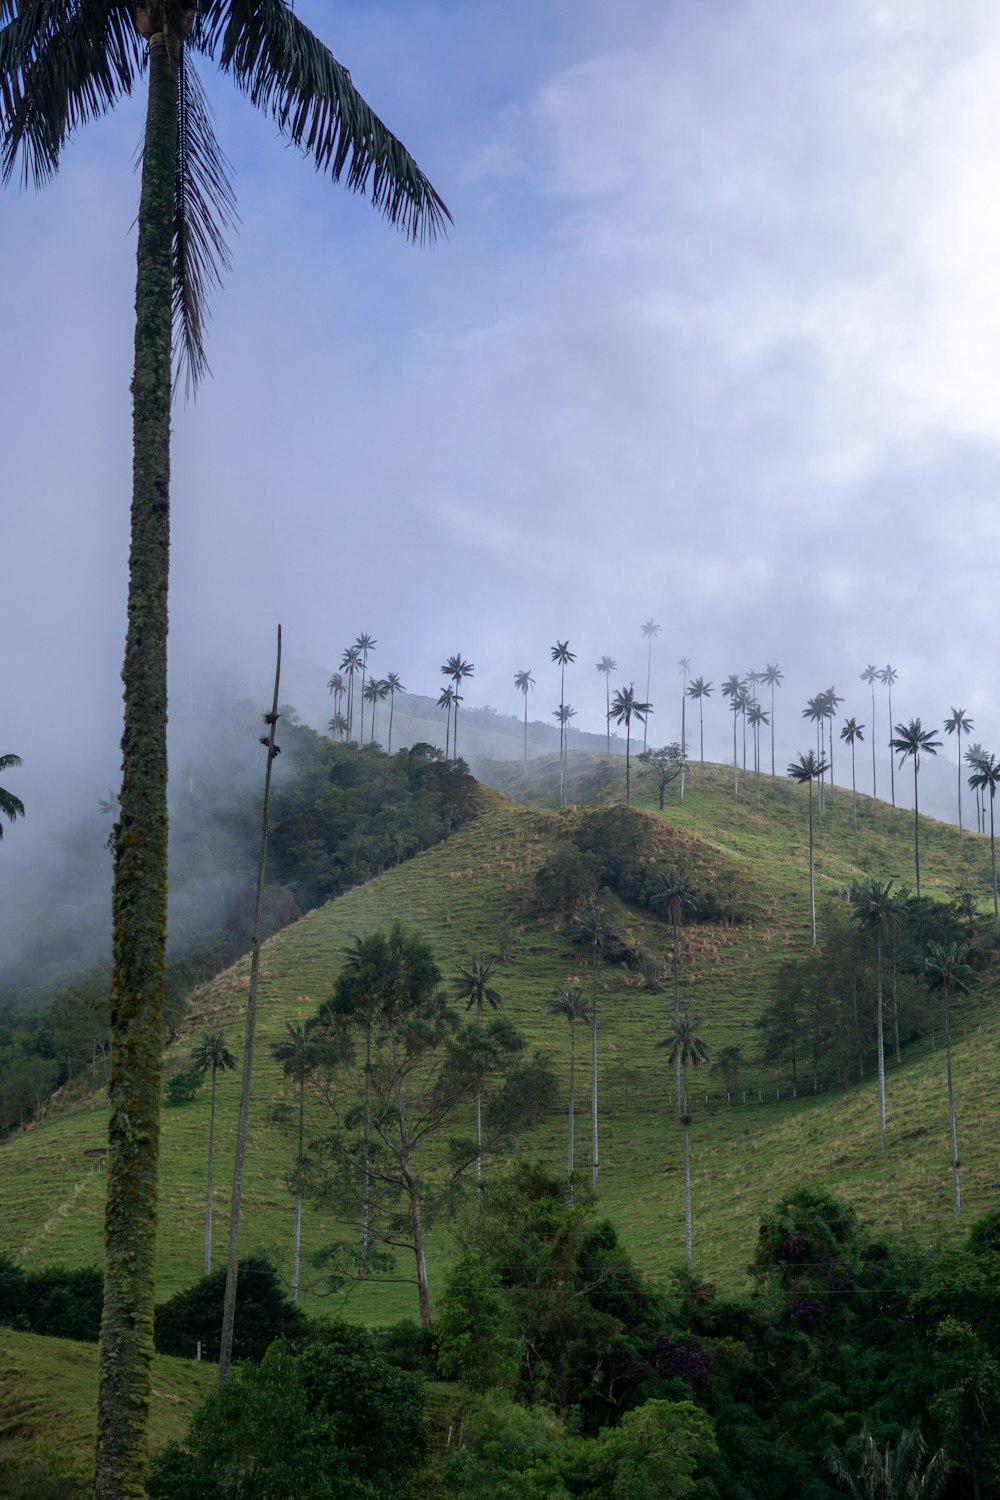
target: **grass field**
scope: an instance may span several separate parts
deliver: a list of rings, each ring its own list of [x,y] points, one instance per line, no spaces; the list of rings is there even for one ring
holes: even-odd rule
[[[519,804],[484,789],[480,815],[444,843],[306,917],[271,940],[263,950],[253,1109],[241,1232],[244,1251],[264,1250],[289,1272],[294,1204],[289,1188],[294,1141],[268,1120],[272,1105],[293,1095],[269,1051],[289,1020],[305,1020],[332,989],[344,950],[353,937],[396,919],[421,927],[445,975],[512,934],[512,962],[497,972],[506,1015],[553,1058],[564,1100],[568,1083],[569,1029],[546,1010],[556,986],[588,982],[587,962],[554,918],[535,915],[529,897],[534,874],[580,813]],[[790,1078],[751,1062],[740,1079],[737,1102],[726,1105],[718,1076],[692,1078],[697,1117],[692,1128],[696,1270],[731,1290],[744,1284],[760,1212],[794,1183],[819,1183],[843,1195],[881,1230],[905,1226],[927,1245],[953,1234],[943,1056],[927,1039],[888,1076],[889,1151],[879,1151],[874,1081],[841,1093],[791,1099]],[[754,1027],[777,964],[808,943],[808,806],[806,793],[786,780],[762,777],[759,809],[752,775],[733,800],[731,768],[707,767],[704,790],[694,767],[682,805],[671,787],[664,815],[637,778],[638,802],[648,817],[658,864],[684,863],[700,890],[734,893],[754,918],[748,925],[687,927],[681,997],[714,1049],[737,1043],[751,1059],[758,1049]],[[683,1259],[681,1136],[671,1117],[669,1069],[654,1043],[669,1030],[670,990],[650,995],[636,976],[613,968],[599,970],[602,1204],[647,1272],[663,1278]],[[33,1264],[99,1264],[102,1251],[103,1171],[85,1152],[105,1143],[105,1109],[88,1095],[61,1101],[39,1125],[0,1146],[0,1248]],[[969,1220],[995,1205],[999,1177],[992,1128],[999,1028],[988,985],[958,1010],[954,1055],[965,1211]],[[193,1104],[163,1111],[159,1295],[165,1297],[201,1275],[208,1088]],[[838,789],[815,833],[820,920],[835,891],[863,870],[913,886],[913,814],[859,798],[859,859],[855,861],[850,792]],[[943,897],[968,886],[991,912],[988,841],[931,820],[921,821],[924,893]],[[249,965],[245,961],[195,994],[183,1036],[167,1053],[167,1072],[187,1066],[192,1041],[205,1029],[225,1029],[230,1047],[240,1050]],[[238,1078],[219,1075],[217,1117],[215,1264],[224,1254]],[[347,1315],[381,1323],[416,1314],[415,1289],[404,1279],[355,1291]],[[517,1143],[517,1151],[561,1171],[565,1160],[565,1104]],[[611,905],[618,929],[663,958],[670,929],[647,912]],[[573,768],[573,790],[618,797],[622,761],[596,757]],[[589,1078],[584,1047],[578,1047],[578,1165],[589,1159]],[[304,1264],[302,1302],[310,1314],[341,1311],[341,1299],[327,1296],[321,1274]],[[307,1206],[302,1239],[305,1258],[336,1234],[325,1214]],[[432,1295],[452,1254],[449,1227],[440,1223],[430,1237]],[[509,772],[514,795],[535,796],[552,768],[540,761],[527,769],[539,781],[519,786],[517,764]],[[310,1124],[324,1124],[314,1104]]]

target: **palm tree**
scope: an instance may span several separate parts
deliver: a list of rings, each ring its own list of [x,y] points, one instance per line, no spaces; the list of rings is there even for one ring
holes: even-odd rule
[[[367,685],[363,692],[364,699],[370,703],[372,707],[371,735],[370,742],[374,747],[375,742],[376,714],[378,702],[383,701],[389,696],[389,683],[385,680],[378,679],[373,676],[369,680]]]
[[[961,739],[963,733],[968,734],[974,729],[973,721],[966,714],[964,709],[952,707],[951,712],[951,717],[945,719],[943,728],[950,734],[956,733],[958,748],[958,819],[961,839],[963,835],[962,808],[961,790],[962,786],[961,753]]]
[[[342,673],[338,671],[333,673],[328,681],[328,690],[333,697],[334,715],[330,722],[332,727],[334,723],[342,721],[341,708],[341,703],[346,691],[346,685]]]
[[[756,804],[759,809],[761,804],[760,791],[760,729],[767,726],[770,721],[769,715],[755,699],[750,706],[747,718],[753,734],[755,775],[756,779]]]
[[[599,1167],[598,1130],[597,1006],[597,967],[600,956],[608,942],[618,940],[618,935],[605,921],[600,908],[593,904],[571,923],[570,935],[576,941],[590,946],[592,962],[592,987],[590,1007],[591,1037],[591,1103],[592,1125],[592,1189],[597,1192]]]
[[[678,662],[678,667],[682,677],[682,699],[681,752],[680,801],[684,801],[685,781],[685,770],[687,758],[686,751],[686,703],[688,678],[690,671],[690,661],[685,655]]]
[[[645,725],[653,706],[649,703],[636,701],[634,685],[630,683],[629,687],[617,689],[609,708],[609,718],[614,717],[618,725],[625,724],[626,728],[626,803],[630,806],[630,728],[633,717]]]
[[[840,738],[850,746],[852,759],[852,809],[855,851],[855,858],[858,858],[858,837],[857,802],[855,763],[855,746],[857,742],[863,742],[864,737],[863,733],[864,725],[857,722],[855,718],[851,717],[845,721],[840,733]]]
[[[308,1029],[306,1024],[286,1021],[286,1037],[271,1044],[271,1052],[274,1059],[282,1064],[283,1072],[298,1085],[297,1149],[296,1154],[296,1202],[291,1293],[292,1304],[298,1301],[302,1210],[302,1175],[304,1160],[304,1108],[305,1086],[310,1070],[311,1061]]]
[[[952,1076],[950,1019],[949,1002],[956,989],[968,990],[963,976],[972,972],[967,962],[968,948],[966,944],[952,942],[947,946],[931,941],[925,960],[925,972],[929,981],[942,992],[944,999],[944,1018],[948,1104],[956,1221],[961,1221],[961,1203],[958,1148]]]
[[[703,677],[699,676],[687,688],[688,695],[699,701],[700,759],[700,786],[704,788],[704,746],[703,723],[703,699],[711,695],[712,689],[712,682],[706,683]]]
[[[342,655],[340,666],[342,672],[346,671],[348,678],[347,701],[348,740],[353,739],[354,683],[354,678],[360,667],[361,659],[360,649],[356,646],[346,647]]]
[[[457,759],[457,742],[458,706],[461,700],[460,688],[463,680],[474,676],[474,665],[464,660],[459,653],[449,658],[441,667],[442,674],[451,678],[454,684],[454,727],[452,748],[453,758]]]
[[[943,1449],[937,1451],[923,1468],[927,1447],[918,1429],[903,1430],[893,1450],[887,1442],[883,1452],[865,1426],[862,1432],[860,1463],[856,1469],[852,1468],[839,1448],[831,1443],[826,1455],[828,1466],[836,1481],[846,1488],[855,1500],[937,1500],[943,1492],[948,1476],[948,1462]]]
[[[816,917],[814,871],[814,830],[812,784],[821,778],[825,772],[825,762],[811,750],[805,754],[800,753],[798,761],[788,765],[786,773],[800,784],[809,784],[809,872],[811,928],[811,945],[816,947]]]
[[[568,1130],[568,1174],[571,1179],[575,1168],[574,1145],[575,1101],[575,1026],[578,1021],[585,1023],[590,1020],[590,1003],[579,988],[568,989],[562,987],[556,991],[555,998],[548,1002],[549,1012],[563,1016],[570,1024],[570,1068]]]
[[[449,759],[449,751],[451,727],[451,719],[453,706],[457,710],[457,694],[454,688],[449,684],[441,693],[437,702],[437,708],[447,708],[445,757]]]
[[[829,721],[828,739],[829,751],[831,800],[833,800],[834,782],[834,753],[833,722],[837,708],[844,701],[842,695],[837,695],[834,687],[830,686],[822,695],[824,707],[824,718]]]
[[[878,668],[872,664],[868,664],[866,668],[860,675],[860,679],[870,686],[872,706],[872,724],[873,728],[872,743],[873,799],[877,798],[876,775],[875,739],[875,728],[876,722],[874,685],[879,676]]]
[[[893,881],[879,882],[873,876],[850,885],[847,894],[852,906],[854,918],[862,929],[874,935],[876,943],[877,965],[877,1037],[879,1092],[880,1138],[882,1150],[886,1149],[885,1073],[884,1068],[884,1020],[882,974],[882,946],[884,938],[898,931],[904,909],[892,894]]]
[[[362,702],[367,701],[365,697],[365,683],[369,654],[377,645],[377,641],[367,633],[360,633],[354,644],[359,656],[361,671],[361,694]],[[362,716],[362,723],[361,744],[364,744],[363,720]]]
[[[994,800],[997,787],[1000,782],[1000,762],[992,752],[985,752],[980,748],[973,773],[968,779],[969,789],[975,789],[981,796],[988,788],[989,794],[990,825],[991,880],[993,897],[995,924],[1000,925],[1000,909],[998,909],[998,896],[994,830]]]
[[[817,758],[824,763],[824,771],[820,778],[817,803],[821,819],[825,811],[824,789],[825,785],[825,771],[829,768],[824,756],[824,737],[823,726],[828,710],[826,695],[821,692],[809,699],[806,706],[802,711],[802,716],[808,718],[816,727]]]
[[[596,665],[596,670],[603,673],[606,678],[606,721],[607,743],[607,753],[610,754],[610,674],[617,670],[617,662],[609,656],[604,655]]]
[[[892,687],[898,679],[898,673],[892,666],[887,664],[885,668],[881,669],[878,673],[879,681],[887,688],[888,696],[888,712],[891,737],[892,731],[892,712],[891,693]],[[894,764],[890,753],[891,794],[892,806],[895,807],[894,781]],[[890,736],[889,747],[891,753],[894,747]]]
[[[685,911],[695,910],[696,900],[694,887],[686,875],[675,868],[659,875],[657,883],[646,900],[650,908],[667,916],[672,930],[673,1021],[675,1027],[680,1021],[679,992],[679,928],[683,921]],[[680,1064],[678,1059],[675,1086],[675,1098],[676,1112],[680,1117]]]
[[[528,693],[535,685],[530,669],[517,671],[514,676],[514,684],[516,689],[522,692],[524,700],[524,763],[526,766],[527,756],[528,707],[527,707]]]
[[[569,650],[568,641],[562,642],[558,641],[550,650],[551,660],[560,666],[560,711],[565,703],[564,685],[565,671],[566,666],[576,661],[576,654]],[[559,794],[560,806],[564,805],[565,799],[564,768],[564,722],[560,717],[560,779]]]
[[[455,980],[454,993],[456,998],[467,1000],[467,1010],[475,1006],[477,1024],[481,1029],[484,1003],[497,1010],[502,1002],[502,995],[490,984],[496,961],[485,956],[472,960],[469,968],[461,967]],[[481,1176],[482,1133],[481,1128],[481,1091],[477,1082],[476,1097],[476,1147],[475,1176],[478,1182]]]
[[[686,1012],[682,1019],[673,1023],[670,1036],[658,1042],[657,1047],[669,1048],[669,1063],[681,1070],[683,1099],[680,1119],[684,1133],[684,1177],[686,1265],[690,1273],[692,1266],[692,1228],[689,1129],[692,1117],[690,1113],[687,1088],[687,1071],[689,1066],[696,1068],[710,1059],[710,1046],[696,1033],[697,1021],[691,1023]]]
[[[650,616],[641,626],[642,637],[648,640],[646,697],[648,701],[650,695],[651,673],[651,654],[653,640],[661,633],[661,628]],[[646,729],[644,724],[643,751],[647,749]]]
[[[370,196],[374,207],[414,239],[433,238],[449,216],[443,203],[417,165],[356,91],[348,72],[282,0],[235,7],[227,0],[197,0],[153,7],[66,0],[55,7],[2,1],[0,18],[0,160],[5,181],[20,167],[24,179],[40,185],[56,173],[68,137],[127,97],[148,77],[138,223],[135,360],[132,383],[134,451],[121,808],[115,839],[111,1100],[106,1227],[107,1254],[95,1494],[139,1492],[145,1479],[152,1321],[167,875],[166,661],[169,531],[169,447],[173,354],[192,388],[207,372],[203,340],[207,294],[227,256],[223,235],[235,216],[234,198],[191,53],[212,58],[320,171]]]
[[[234,1070],[238,1059],[227,1049],[224,1031],[202,1033],[201,1040],[192,1050],[191,1057],[196,1069],[203,1072],[211,1072],[211,1086],[210,1127],[208,1153],[204,1261],[204,1274],[209,1276],[211,1269],[211,1258],[213,1198],[214,1127],[216,1094],[216,1079],[218,1070]]]
[[[562,744],[561,780],[562,794],[562,801],[565,802],[568,792],[568,735],[571,719],[577,715],[577,711],[567,703],[563,703],[553,712],[560,726],[560,736]]]
[[[914,793],[916,890],[917,898],[921,896],[919,845],[918,773],[921,754],[935,755],[942,743],[934,737],[934,731],[924,731],[919,718],[895,726],[896,738],[890,740],[890,749],[900,754],[900,768],[906,758],[912,758],[914,775]]]
[[[967,748],[963,757],[971,772],[977,770],[986,754],[985,750],[981,742],[975,742]],[[976,788],[977,832],[985,833],[985,812],[983,788]],[[971,779],[968,783],[971,788]]]
[[[781,686],[784,674],[778,664],[767,664],[762,679],[765,685],[769,686],[771,691],[771,706],[770,713],[772,778],[775,774],[774,716],[774,696],[775,688]]]
[[[390,714],[387,753],[391,755],[392,751],[392,734],[394,707],[394,698],[396,691],[404,693],[406,690],[398,674],[394,672],[390,672],[385,680],[390,700]]]
[[[730,700],[729,707],[733,714],[733,754],[734,776],[733,790],[734,798],[738,797],[738,769],[736,716],[741,710],[746,694],[744,682],[738,674],[731,674],[723,683],[721,689],[723,696]]]
[[[13,794],[0,787],[0,815],[12,823],[19,817],[23,817],[25,813],[23,802]],[[21,758],[15,754],[0,755],[0,772],[22,765]],[[3,827],[0,821],[0,840],[3,836]]]

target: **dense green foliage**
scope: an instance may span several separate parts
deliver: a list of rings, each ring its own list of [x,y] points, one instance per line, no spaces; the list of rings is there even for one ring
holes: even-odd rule
[[[234,1340],[234,1358],[259,1362],[274,1338],[303,1328],[306,1321],[300,1310],[290,1303],[270,1262],[261,1256],[251,1255],[239,1260],[239,1269]],[[157,1352],[192,1357],[200,1340],[203,1359],[218,1361],[225,1285],[225,1268],[221,1267],[191,1287],[157,1306],[155,1314],[155,1345]]]
[[[103,1293],[103,1276],[95,1267],[74,1269],[56,1267],[31,1271],[6,1256],[0,1256],[0,1325],[45,1335],[95,1342],[99,1333]]]

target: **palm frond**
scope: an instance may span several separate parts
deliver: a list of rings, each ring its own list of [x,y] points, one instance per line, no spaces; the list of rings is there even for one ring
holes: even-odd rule
[[[143,65],[144,53],[126,6],[118,0],[80,0],[70,5],[64,0],[0,0],[0,20],[8,21],[0,32],[0,177],[7,182],[20,162],[23,181],[41,185],[55,173],[64,142],[81,126],[107,113],[122,96],[130,94]]]
[[[387,129],[354,86],[350,74],[308,28],[299,21],[284,0],[208,0],[196,20],[190,43],[213,57],[258,108],[272,115],[282,133],[313,160],[319,171],[370,197],[373,207],[415,241],[433,240],[451,220],[448,208],[401,142]]]
[[[237,223],[235,195],[228,174],[228,164],[214,133],[210,106],[187,52],[182,49],[178,91],[178,143],[173,250],[173,311],[178,365],[177,376],[184,375],[186,393],[190,396],[209,369],[204,349],[204,332],[208,314],[207,297],[209,287],[220,285],[222,269],[231,269],[225,232]]]
[[[0,787],[0,813],[12,822],[26,814],[23,802],[18,798]],[[0,838],[2,838],[2,825],[0,825]]]

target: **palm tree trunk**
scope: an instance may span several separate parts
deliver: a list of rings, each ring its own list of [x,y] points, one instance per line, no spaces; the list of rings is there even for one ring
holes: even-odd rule
[[[811,944],[815,949],[817,940],[814,871],[814,839],[812,779],[809,783],[809,870],[810,892]]]
[[[626,718],[626,725],[627,739],[626,748],[626,803],[630,806],[630,719]]]
[[[947,1085],[952,1164],[954,1188],[956,1222],[961,1222],[961,1206],[960,1173],[951,1060],[950,1016],[946,990],[945,1001],[945,1032]]]
[[[875,703],[874,684],[873,681],[871,686],[872,708],[872,732],[871,736],[872,752],[873,786],[873,800],[877,799],[876,766],[876,716]]]
[[[703,723],[703,700],[699,698],[700,741],[700,787],[704,789],[704,746]]]
[[[676,1028],[679,1024],[680,1019],[679,1002],[679,964],[678,941],[678,924],[673,922],[673,957],[672,961],[674,1002],[673,1011],[673,1021]],[[681,1073],[680,1056],[679,1052],[675,1062],[675,1115],[679,1119],[682,1112],[681,1107]]]
[[[878,1078],[880,1134],[880,1144],[884,1151],[887,1147],[885,1092],[884,1035],[883,1015],[882,960],[881,934],[877,939],[877,1022]]]
[[[607,742],[607,752],[610,756],[610,672],[606,674],[606,720]]]
[[[733,714],[733,759],[734,763],[733,790],[734,799],[738,798],[738,764],[736,711],[734,705]]]
[[[682,725],[681,748],[680,797],[680,801],[684,802],[685,786],[686,744],[686,690],[682,694]]]
[[[891,796],[893,809],[895,807],[894,776],[894,762],[890,745]],[[888,685],[889,724],[891,741],[893,729],[892,720],[891,695],[891,685]]]
[[[568,1174],[571,1179],[574,1169],[575,1081],[575,1020],[571,1017],[570,1023],[571,1045],[568,1129]]]
[[[172,259],[180,42],[161,33],[149,38],[149,88],[138,221],[135,358],[132,386],[134,448],[128,624],[123,675],[125,702],[121,799],[115,833],[109,1145],[105,1223],[106,1269],[99,1357],[98,1430],[94,1494],[98,1499],[145,1494],[153,1327],[167,867],[166,659],[169,532],[169,455],[171,383]]]
[[[919,900],[921,893],[919,849],[919,819],[918,796],[918,757],[914,755],[914,793],[915,805],[914,809],[915,825],[915,856],[916,878],[916,893]]]
[[[853,738],[851,743],[852,763],[852,812],[854,836],[855,858],[857,862],[859,854],[858,840],[856,774],[855,759],[855,748]]]
[[[296,1207],[293,1256],[293,1266],[291,1290],[291,1300],[293,1304],[297,1303],[299,1288],[302,1204],[302,1173],[304,1126],[304,1100],[305,1074],[303,1069],[300,1073],[300,1087],[296,1177]]]
[[[995,850],[994,828],[994,788],[990,786],[990,835],[991,871],[995,924],[1000,926],[1000,912],[998,912],[998,895]]]
[[[213,1214],[213,1164],[214,1142],[214,1124],[216,1097],[216,1067],[211,1069],[211,1089],[210,1126],[208,1155],[205,1233],[204,1274],[208,1276],[211,1270],[212,1218]]]
[[[775,726],[774,719],[775,699],[774,695],[775,689],[774,681],[771,684],[771,719],[770,723],[771,739],[771,745],[772,779],[775,775]]]
[[[230,1208],[227,1268],[220,1349],[219,1385],[225,1384],[231,1362],[238,1272],[237,1253],[243,1174],[249,1126],[249,1112],[259,967],[261,921],[269,823],[269,811],[272,768],[277,751],[274,744],[277,719],[281,661],[281,628],[279,624],[277,632],[276,664],[272,708],[270,715],[256,890],[256,897],[241,1079],[241,1091]]]
[[[416,1270],[421,1328],[425,1333],[431,1330],[431,1318],[423,1223],[422,1218],[422,1197],[417,1184],[409,1170],[408,1163],[403,1162],[402,1173],[408,1197]]]
[[[524,752],[523,757],[525,766],[527,761],[527,735],[528,727],[527,704],[527,694],[525,691],[524,698]]]
[[[592,1188],[596,1193],[598,1186],[599,1164],[598,1129],[598,1084],[597,1041],[597,984],[596,980],[597,952],[595,943],[593,956],[592,973],[591,1044],[591,1069],[592,1073],[591,1092],[592,1134]]]
[[[475,1170],[475,1178],[478,1187],[481,1178],[482,1164],[481,1098],[481,1087],[477,1081],[475,1105],[475,1141],[476,1147]],[[482,1020],[482,1001],[480,997],[477,1001],[477,1025],[481,1032]]]
[[[958,758],[958,774],[957,778],[958,792],[958,818],[960,834],[960,842],[963,837],[962,804],[962,767],[961,744],[961,729],[956,726],[957,730]]]
[[[361,1223],[361,1248],[359,1274],[361,1280],[367,1278],[367,1268],[370,1221],[370,1198],[371,1194],[370,1165],[371,1106],[370,1102],[371,1048],[372,1018],[369,1012],[366,1027],[366,1044],[364,1073],[363,1132],[363,1189]]]

